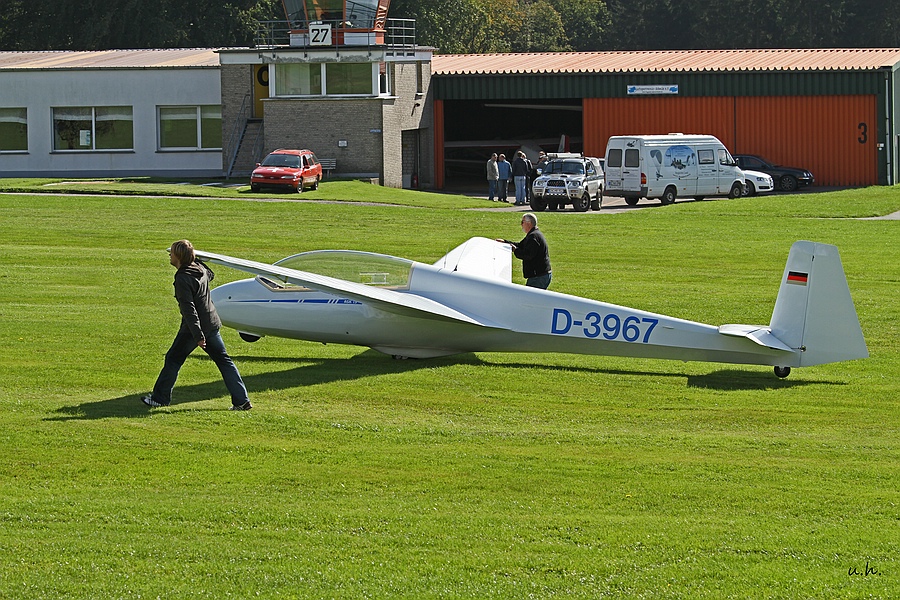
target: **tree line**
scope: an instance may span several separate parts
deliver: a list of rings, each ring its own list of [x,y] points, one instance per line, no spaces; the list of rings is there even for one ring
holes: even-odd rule
[[[700,2],[696,0],[392,0],[389,17],[416,19],[417,43],[450,53],[771,48],[900,47],[900,0],[743,0],[739,2]],[[71,0],[4,0],[5,10],[0,13],[0,50],[100,50],[105,49],[246,46],[254,44],[258,21],[284,20],[281,0]]]

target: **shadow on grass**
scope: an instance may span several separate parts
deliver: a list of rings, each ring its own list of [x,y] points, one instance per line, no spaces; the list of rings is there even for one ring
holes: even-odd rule
[[[724,369],[697,376],[688,376],[688,387],[711,389],[725,391],[768,390],[783,389],[815,384],[820,382],[800,379],[794,374],[786,378],[779,378],[770,370],[766,372],[757,372],[732,369]]]
[[[484,364],[473,353],[426,360],[392,360],[372,349],[346,359],[283,358],[231,355],[238,365],[254,362],[304,362],[302,366],[290,369],[242,376],[252,400],[254,394],[269,391],[290,389],[338,381],[362,379],[367,377],[409,372],[421,369],[457,364]],[[158,409],[149,409],[140,399],[149,389],[142,392],[114,398],[83,403],[59,408],[56,415],[46,419],[51,421],[88,420],[118,417],[143,417]],[[221,410],[229,410],[228,392],[222,380],[217,378],[212,382],[183,386],[176,384],[173,394],[172,407],[224,397]],[[188,359],[207,362],[213,376],[219,377],[215,367],[205,356],[199,354]]]
[[[234,356],[236,363],[265,362],[304,362],[302,366],[280,371],[273,371],[245,376],[244,381],[251,395],[261,392],[299,388],[312,385],[427,369],[443,366],[462,364],[500,366],[518,369],[540,369],[548,371],[573,371],[611,375],[647,377],[686,378],[689,387],[726,391],[767,390],[782,389],[817,383],[796,378],[779,379],[773,373],[725,369],[702,375],[686,375],[675,372],[661,372],[548,365],[536,365],[532,363],[494,363],[486,361],[472,353],[425,360],[391,360],[377,351],[369,350],[343,359],[283,358],[248,356]],[[56,415],[47,419],[56,421],[87,420],[120,417],[143,417],[158,409],[149,409],[140,400],[140,393],[59,408]],[[173,407],[220,398],[227,398],[227,390],[220,378],[210,382],[176,387],[173,396]],[[230,404],[224,399],[220,410],[227,410]],[[189,359],[207,361],[206,357],[198,356]],[[215,369],[210,361],[209,368]]]
[[[802,380],[793,375],[783,379],[776,376],[771,370],[758,372],[735,369],[724,369],[702,375],[687,375],[676,372],[661,372],[649,371],[595,368],[530,364],[526,363],[501,363],[505,366],[530,369],[539,368],[550,371],[573,371],[611,375],[642,377],[687,379],[688,387],[718,390],[722,391],[746,391],[783,389],[813,384],[821,382]],[[490,364],[500,367],[500,363],[490,363],[484,360],[482,364]]]

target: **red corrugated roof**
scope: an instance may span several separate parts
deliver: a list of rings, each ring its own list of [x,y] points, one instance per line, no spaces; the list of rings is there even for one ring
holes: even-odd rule
[[[0,52],[0,70],[73,69],[125,68],[178,68],[219,67],[219,58],[214,49],[141,49],[137,50],[65,51]]]
[[[525,74],[572,73],[605,73],[702,71],[845,70],[870,70],[892,67],[900,63],[900,48],[854,49],[706,50],[667,51],[536,53],[434,55],[432,66],[434,75]]]
[[[432,67],[435,75],[583,73],[710,71],[833,70],[869,70],[892,67],[900,63],[900,48],[853,49],[711,50],[611,52],[531,53],[434,55]],[[197,67],[219,67],[219,59],[215,49],[139,49],[135,50],[0,52],[0,69],[184,68]]]

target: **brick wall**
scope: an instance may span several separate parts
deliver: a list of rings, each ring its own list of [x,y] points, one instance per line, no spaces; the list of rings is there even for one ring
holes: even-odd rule
[[[338,161],[334,174],[378,177],[383,186],[402,187],[416,167],[420,188],[434,187],[434,137],[432,125],[432,103],[430,91],[431,63],[411,61],[392,63],[392,97],[362,98],[272,98],[264,100],[264,154],[278,148],[310,148],[321,158],[333,158]],[[239,65],[221,64],[223,135],[223,169],[227,169],[232,149],[227,147],[245,97],[251,92],[254,65]],[[404,162],[404,138],[409,152],[410,140],[418,140],[418,160]]]
[[[264,101],[266,152],[280,147],[293,148],[309,148],[321,158],[337,158],[336,174],[370,175],[382,178],[383,149],[382,144],[382,98],[349,99],[323,98],[319,99],[269,99]],[[345,147],[338,146],[341,141],[347,142]]]

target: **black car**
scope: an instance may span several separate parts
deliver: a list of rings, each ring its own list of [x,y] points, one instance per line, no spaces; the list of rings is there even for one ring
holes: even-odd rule
[[[769,174],[774,180],[776,189],[788,192],[796,190],[800,186],[805,186],[814,184],[814,178],[812,173],[806,169],[776,165],[757,155],[744,155],[736,154],[732,155],[741,169],[759,171]]]

